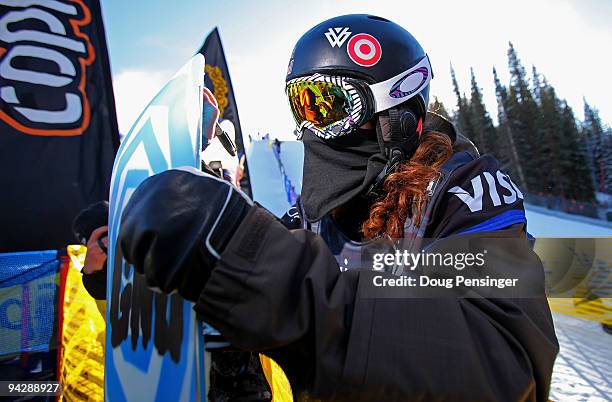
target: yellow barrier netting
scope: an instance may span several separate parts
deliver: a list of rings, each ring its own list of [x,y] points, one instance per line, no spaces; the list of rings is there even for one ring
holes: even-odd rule
[[[550,298],[548,301],[552,312],[556,312],[575,317],[598,322],[605,324],[612,325],[612,299],[608,298],[603,298],[592,300],[573,298]]]
[[[535,243],[534,250],[542,261],[546,277],[547,292],[558,297],[548,299],[551,311],[592,321],[608,324],[612,324],[612,299],[606,296],[611,294],[612,274],[611,266],[612,254],[612,238],[608,237],[599,238],[538,238]]]
[[[83,264],[86,248],[82,246],[68,246],[68,252],[71,262],[66,274],[65,290],[63,304],[63,313],[60,362],[61,366],[60,379],[64,389],[64,393],[61,400],[66,401],[104,401],[104,363],[105,321],[99,310],[95,300],[88,294],[82,283],[80,270]]]
[[[264,355],[260,354],[260,360],[264,374],[272,392],[272,402],[292,402],[293,400],[291,388],[290,384],[285,374],[279,365],[275,361]]]

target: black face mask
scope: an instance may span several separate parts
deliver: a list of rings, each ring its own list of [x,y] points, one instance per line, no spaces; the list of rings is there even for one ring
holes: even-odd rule
[[[304,144],[304,160],[303,183],[301,194],[301,201],[305,211],[307,220],[311,222],[317,221],[338,207],[344,204],[358,195],[366,193],[378,175],[383,169],[387,161],[383,154],[377,138],[376,129],[357,129],[356,131],[335,139],[324,140],[305,129],[302,140]]]

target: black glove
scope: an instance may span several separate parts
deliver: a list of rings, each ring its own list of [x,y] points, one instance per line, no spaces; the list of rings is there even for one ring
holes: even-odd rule
[[[124,258],[133,265],[136,271],[145,275],[148,285],[168,294],[176,290],[187,300],[196,301],[222,252],[253,204],[249,198],[229,183],[205,173],[194,170],[171,170],[152,176],[141,183],[130,199],[122,215],[119,242]]]

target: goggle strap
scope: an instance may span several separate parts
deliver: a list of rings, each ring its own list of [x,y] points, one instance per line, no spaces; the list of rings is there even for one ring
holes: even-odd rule
[[[375,101],[375,113],[389,109],[402,103],[415,96],[427,87],[433,76],[433,74],[428,56],[426,54],[415,66],[385,81],[370,85],[369,86]],[[402,84],[407,78],[415,74],[421,74],[422,78],[420,82],[415,82],[411,88],[401,88]]]

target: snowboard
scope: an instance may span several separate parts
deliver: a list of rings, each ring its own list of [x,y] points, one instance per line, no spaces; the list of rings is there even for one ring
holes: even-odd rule
[[[133,267],[124,260],[117,239],[120,228],[121,213],[137,186],[148,177],[169,169],[184,166],[200,168],[204,69],[204,57],[198,54],[182,67],[159,92],[141,114],[123,140],[116,157],[111,178],[109,229],[105,373],[105,401],[206,401],[202,324],[196,320],[193,304],[181,298],[178,294],[166,295],[152,291],[147,287],[143,276],[134,272]]]

